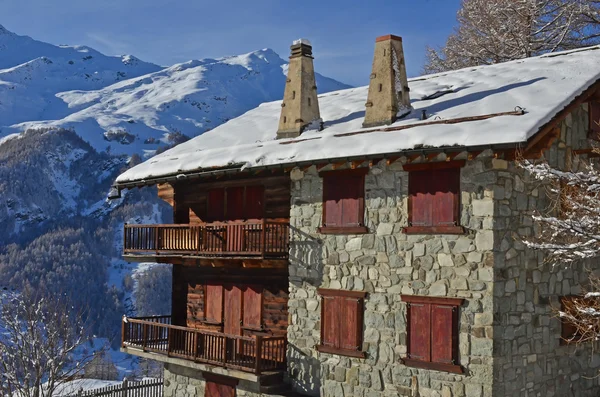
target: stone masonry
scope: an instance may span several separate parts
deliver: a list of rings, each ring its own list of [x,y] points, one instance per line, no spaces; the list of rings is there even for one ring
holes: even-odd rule
[[[294,390],[314,396],[357,397],[435,396],[439,397],[526,396],[598,396],[600,357],[589,347],[560,346],[560,324],[552,309],[559,296],[580,292],[587,275],[582,268],[553,268],[545,264],[541,255],[526,249],[520,239],[536,232],[531,217],[532,210],[544,208],[543,190],[512,162],[494,158],[490,150],[467,162],[461,173],[461,224],[468,229],[465,235],[405,235],[401,229],[407,225],[408,173],[403,170],[404,158],[389,165],[382,161],[373,166],[366,177],[365,212],[370,233],[361,235],[323,235],[316,232],[322,221],[322,181],[315,167],[291,171],[292,187],[291,223],[293,231],[290,253],[290,314],[288,359],[289,375]],[[407,367],[399,361],[406,353],[406,307],[399,294],[425,295],[466,298],[459,315],[459,340],[460,364],[466,369],[463,375]],[[367,291],[364,318],[364,348],[368,357],[361,359],[316,352],[320,337],[320,299],[316,292],[318,287]],[[574,112],[562,125],[561,137],[546,154],[551,163],[563,165],[571,150],[586,144],[587,110],[583,107]]]

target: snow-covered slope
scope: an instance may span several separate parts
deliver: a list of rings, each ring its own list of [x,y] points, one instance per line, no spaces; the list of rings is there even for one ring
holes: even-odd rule
[[[82,46],[56,46],[35,40],[29,37],[17,35],[8,31],[0,25],[0,127],[26,121],[63,118],[73,111],[55,94],[69,90],[92,90],[101,88],[119,81],[161,70],[160,66],[141,61],[133,56],[112,57],[104,55],[88,47]]]
[[[264,102],[282,98],[288,64],[269,48],[238,56],[215,59],[196,60],[164,68],[141,61],[131,56],[108,57],[88,47],[55,46],[9,32],[0,26],[0,140],[9,134],[41,126],[72,128],[97,150],[103,150],[110,146],[113,154],[153,153],[170,132],[178,132],[194,137]],[[321,93],[349,87],[318,74],[317,84]]]

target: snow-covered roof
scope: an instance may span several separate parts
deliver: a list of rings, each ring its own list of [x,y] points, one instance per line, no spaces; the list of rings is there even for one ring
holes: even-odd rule
[[[513,144],[527,141],[560,111],[600,78],[600,46],[546,55],[494,65],[476,67],[410,79],[409,84],[413,110],[409,115],[394,123],[391,127],[411,126],[403,129],[382,130],[359,134],[343,134],[362,130],[368,86],[327,93],[319,96],[320,113],[324,123],[324,131],[307,131],[295,139],[276,140],[281,101],[266,103],[218,127],[130,169],[118,177],[117,184],[151,179],[235,165],[248,168],[288,164],[326,159],[397,153],[421,147],[478,146]],[[443,124],[430,124],[434,121],[452,120],[513,111],[518,107],[525,109],[524,115],[507,115],[473,121]],[[427,121],[421,120],[422,110],[426,110]]]

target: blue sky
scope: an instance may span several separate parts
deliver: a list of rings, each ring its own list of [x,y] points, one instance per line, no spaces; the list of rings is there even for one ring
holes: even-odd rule
[[[392,33],[403,37],[409,76],[419,75],[424,61],[425,45],[441,46],[453,27],[460,0],[254,0],[250,1],[236,0],[207,1],[197,0],[0,0],[0,23],[11,31],[55,44],[84,44],[110,55],[132,54],[142,59],[163,65],[168,65],[193,59],[234,55],[268,47],[287,58],[292,40],[303,37],[311,40],[315,57],[315,67],[320,73],[353,85],[367,85],[370,71],[374,41],[377,36]]]

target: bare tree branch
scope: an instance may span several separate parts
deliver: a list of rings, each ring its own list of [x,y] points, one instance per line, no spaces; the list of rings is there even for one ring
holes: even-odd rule
[[[21,293],[4,293],[0,295],[0,394],[4,396],[29,397],[54,397],[57,388],[81,372],[84,366],[92,357],[91,353],[76,356],[76,349],[86,342],[88,335],[84,320],[85,313],[73,309],[64,296],[42,296],[28,289]]]
[[[448,38],[445,46],[439,49],[427,48],[426,54],[427,62],[424,68],[425,73],[434,73],[474,66],[492,64],[539,55],[545,53],[577,48],[600,43],[600,1],[576,0],[463,0],[457,15],[458,26]]]

